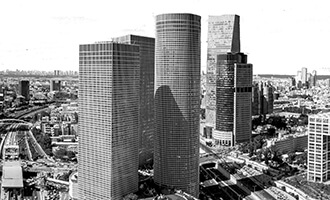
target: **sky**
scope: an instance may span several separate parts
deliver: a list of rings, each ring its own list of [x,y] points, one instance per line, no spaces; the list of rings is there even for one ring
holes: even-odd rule
[[[55,69],[64,70],[79,70],[79,64],[78,49],[80,44],[93,43],[97,41],[108,41],[112,38],[128,34],[132,34],[155,37],[155,15],[165,13],[192,13],[202,16],[201,39],[201,68],[206,71],[207,42],[207,21],[209,15],[235,14],[240,15],[241,51],[248,55],[248,62],[253,64],[254,74],[295,74],[303,67],[307,67],[309,72],[316,69],[319,74],[330,75],[330,65],[327,59],[329,55],[327,50],[330,45],[330,13],[328,9],[328,2],[323,0],[285,0],[270,1],[260,0],[137,0],[88,0],[27,0],[0,0],[0,70],[40,70],[51,71]]]

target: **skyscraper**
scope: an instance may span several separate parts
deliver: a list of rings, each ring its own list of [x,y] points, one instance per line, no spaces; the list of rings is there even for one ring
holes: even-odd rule
[[[80,45],[79,51],[79,130],[79,165],[78,169],[79,173],[79,200],[102,199],[107,199],[118,200],[127,194],[138,190],[138,142],[139,120],[139,92],[140,56],[139,47],[135,45],[105,42],[101,43]]]
[[[219,54],[230,52],[235,53],[240,52],[240,32],[239,15],[223,15],[221,16],[209,16],[208,25],[208,31],[207,64],[207,71],[206,94],[206,122],[213,126],[215,125],[216,111],[216,56]]]
[[[317,74],[316,70],[313,70],[311,76],[310,86],[315,87],[316,85],[317,78]]]
[[[249,141],[251,137],[251,117],[252,113],[251,109],[252,105],[251,103],[252,93],[252,64],[247,64],[247,56],[242,53],[229,53],[225,54],[221,54],[217,56],[216,104],[216,124],[213,136],[216,141],[216,144],[232,146],[241,142]]]
[[[313,115],[309,116],[308,129],[308,159],[307,164],[308,162],[307,179],[309,181],[318,182],[322,182],[326,181],[330,179],[330,167],[329,162],[330,146],[329,148],[330,138],[329,126],[330,124],[330,113],[322,113],[324,114]]]
[[[201,44],[200,35],[201,27],[200,16],[189,14],[162,14],[156,16],[156,30],[155,67],[156,76],[155,83],[155,114],[154,179],[156,184],[180,189],[196,197],[199,192],[199,123],[200,101],[200,58]]]
[[[21,80],[19,83],[19,94],[23,96],[24,96],[25,100],[27,100],[27,102],[30,98],[29,87],[29,81],[27,80]]]
[[[274,98],[274,94],[272,85],[265,83],[263,89],[264,94],[264,98],[266,102],[266,105],[264,105],[265,109],[265,114],[269,114],[273,113]]]
[[[255,84],[254,84],[252,88],[252,115],[264,115],[269,114],[273,112],[274,96],[273,86],[271,84],[267,83],[260,82]]]
[[[252,89],[252,115],[259,115],[259,89],[258,84],[253,84]]]
[[[258,101],[259,102],[258,107],[258,111],[259,115],[261,115],[265,114],[264,109],[265,105],[263,104],[266,104],[264,96],[263,87],[263,83],[261,82],[260,81],[258,85],[259,87],[259,94],[258,92],[259,96]]]
[[[154,69],[155,39],[153,38],[134,35],[126,35],[118,38],[114,38],[113,41],[130,44],[134,44],[139,46],[140,54],[140,104],[139,108],[140,112],[139,116],[140,120],[139,143],[139,166],[142,166],[153,159],[153,151],[154,143],[153,145],[154,125]]]
[[[307,68],[303,67],[301,71],[301,79],[303,86],[305,86],[308,79],[307,78]]]

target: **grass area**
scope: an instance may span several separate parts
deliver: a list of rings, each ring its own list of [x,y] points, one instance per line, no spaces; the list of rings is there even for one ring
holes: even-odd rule
[[[330,199],[330,185],[326,185],[322,183],[318,183],[310,182],[307,181],[307,175],[306,173],[304,174],[295,175],[295,176],[284,179],[285,182],[301,190],[308,195],[313,198],[318,199]]]

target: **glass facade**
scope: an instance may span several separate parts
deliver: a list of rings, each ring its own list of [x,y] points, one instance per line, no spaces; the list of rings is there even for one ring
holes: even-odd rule
[[[216,88],[216,120],[214,138],[216,140],[216,144],[232,146],[239,142],[249,141],[251,134],[251,125],[252,107],[251,103],[252,95],[252,65],[247,63],[247,56],[242,53],[229,53],[218,55],[216,61],[217,65]]]
[[[155,39],[153,38],[134,35],[128,35],[112,39],[117,42],[138,45],[140,52],[140,104],[139,108],[140,112],[139,119],[140,117],[139,141],[139,167],[152,162],[150,162],[153,157],[153,146],[154,124],[154,82],[155,46]]]
[[[209,16],[208,25],[208,30],[207,63],[206,102],[206,122],[210,125],[215,126],[216,116],[216,78],[217,74],[216,59],[217,54],[223,54],[229,52],[235,53],[240,52],[240,33],[239,16],[235,15],[223,15],[221,16]]]
[[[79,54],[79,150],[78,160],[79,160],[78,172],[79,170],[79,200],[102,199],[107,199],[120,200],[125,195],[138,190],[138,141],[139,119],[139,93],[140,55],[138,46],[125,44],[113,43],[100,43],[92,44],[80,45]]]
[[[154,153],[154,181],[159,185],[171,187],[182,190],[196,197],[198,196],[199,190],[199,124],[200,102],[200,58],[201,44],[200,35],[201,27],[200,16],[189,14],[164,14],[156,16],[156,38],[155,59],[156,65],[155,70],[156,74],[155,79],[155,122]]]

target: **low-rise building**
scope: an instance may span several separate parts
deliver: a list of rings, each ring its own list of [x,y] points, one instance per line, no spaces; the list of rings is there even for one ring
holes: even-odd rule
[[[279,138],[273,139],[266,141],[268,142],[267,146],[273,146],[275,150],[276,151],[281,154],[283,154],[298,151],[302,151],[307,148],[308,144],[308,136],[307,132],[302,133],[292,134],[284,136],[279,136]]]

